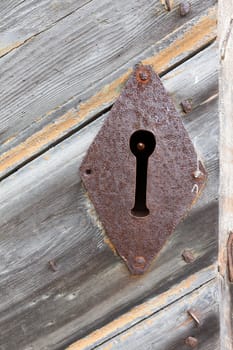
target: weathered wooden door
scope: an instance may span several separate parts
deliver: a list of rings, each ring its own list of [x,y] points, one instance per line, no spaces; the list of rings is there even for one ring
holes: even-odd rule
[[[0,5],[1,20],[0,35],[1,98],[0,195],[0,350],[67,349],[72,350],[103,349],[129,349],[163,350],[196,348],[205,350],[230,349],[230,307],[225,254],[229,226],[221,213],[222,234],[220,242],[221,263],[218,262],[219,174],[218,137],[219,133],[218,92],[218,45],[216,41],[217,4],[215,0],[189,0],[180,13],[180,1],[136,0],[81,0],[77,1],[45,0],[41,1],[25,0],[1,0]],[[152,264],[148,272],[141,276],[132,276],[122,260],[113,250],[110,242],[104,234],[92,204],[80,180],[79,168],[85,154],[123,88],[135,64],[140,61],[151,66],[159,74],[168,93],[172,98],[183,122],[208,172],[208,182],[202,194],[185,219],[176,229]],[[227,59],[231,11],[221,3],[223,53]],[[229,169],[224,168],[222,178],[229,176]],[[222,127],[228,129],[231,123],[225,124],[223,112]],[[230,185],[225,184],[225,195]],[[222,84],[222,96],[226,93]]]

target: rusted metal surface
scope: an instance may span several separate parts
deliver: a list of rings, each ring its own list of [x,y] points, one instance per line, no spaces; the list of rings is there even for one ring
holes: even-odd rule
[[[229,280],[232,284],[233,282],[233,232],[230,232],[227,244],[227,248],[228,262],[228,268]]]
[[[137,65],[127,83],[123,91],[111,110],[110,114],[88,151],[80,170],[81,177],[107,234],[117,251],[133,274],[142,274],[147,270],[151,262],[161,249],[170,235],[200,194],[206,180],[206,173],[204,167],[197,159],[197,155],[172,101],[166,92],[159,78],[150,66]]]

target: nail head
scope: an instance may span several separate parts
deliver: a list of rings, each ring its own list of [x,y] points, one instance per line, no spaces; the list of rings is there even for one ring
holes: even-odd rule
[[[148,78],[148,74],[145,72],[140,72],[139,75],[141,79],[141,80],[146,81]]]
[[[150,81],[150,71],[144,66],[139,66],[137,71],[136,72],[136,77],[137,81],[141,83],[146,84]]]
[[[192,110],[192,101],[188,99],[183,101],[180,103],[180,104],[184,112],[185,114],[186,112],[186,114],[191,112]]]
[[[185,249],[182,254],[182,256],[185,262],[187,263],[191,263],[196,260],[195,259],[195,258],[191,250],[187,249]]]
[[[198,343],[198,342],[197,338],[190,336],[186,338],[185,343],[187,345],[193,348],[197,347]]]
[[[57,265],[55,261],[54,260],[50,260],[48,264],[49,264],[50,269],[54,272],[56,272],[58,268],[57,269]]]
[[[144,267],[146,262],[144,257],[142,256],[136,256],[134,260],[134,266],[137,267]]]
[[[191,4],[187,1],[182,1],[179,6],[179,8],[180,16],[183,17],[185,16],[190,12],[191,8]]]

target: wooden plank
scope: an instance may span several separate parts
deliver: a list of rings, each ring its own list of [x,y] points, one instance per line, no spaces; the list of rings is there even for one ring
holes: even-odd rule
[[[68,350],[90,350],[94,348],[98,348],[98,345],[105,344],[109,339],[113,339],[118,335],[127,333],[127,330],[132,330],[135,325],[141,324],[151,316],[158,313],[158,311],[163,310],[170,305],[174,304],[174,302],[181,299],[183,295],[188,294],[197,289],[201,285],[206,283],[207,274],[211,280],[216,273],[214,265],[209,267],[189,277],[160,295],[153,297],[145,302],[133,308],[128,312],[122,315],[108,324],[85,337],[77,341],[68,347]],[[195,284],[196,288],[193,288]]]
[[[80,338],[152,296],[159,295],[180,282],[182,296],[188,290],[211,279],[215,273],[213,269],[217,253],[217,241],[216,232],[218,213],[217,197],[218,193],[218,155],[217,140],[218,134],[217,97],[216,47],[213,45],[163,77],[164,84],[177,102],[188,96],[193,98],[194,111],[182,118],[203,159],[209,175],[208,184],[203,194],[186,219],[178,228],[154,262],[150,272],[139,278],[131,277],[121,259],[113,253],[103,233],[90,203],[80,182],[78,170],[86,150],[101,126],[105,117],[100,118],[33,161],[14,174],[2,181],[0,189],[0,215],[2,219],[0,230],[0,252],[1,256],[0,277],[0,286],[2,293],[0,300],[1,349],[38,349],[63,347],[76,339]],[[197,260],[191,264],[186,264],[180,255],[185,248],[191,248]],[[55,259],[58,269],[55,273],[48,266],[48,261]],[[207,271],[201,279],[194,275],[203,270]],[[17,345],[12,334],[17,334]],[[179,293],[174,291],[175,299]]]
[[[160,349],[172,350],[170,349],[185,350],[188,348],[184,341],[190,336],[195,337],[198,341],[198,349],[209,350],[219,350],[219,328],[218,305],[216,281],[212,281],[206,285],[159,312],[159,313],[152,316],[106,343],[96,348],[101,350],[114,349],[114,350],[121,349],[145,349],[162,350]],[[201,326],[197,327],[196,322],[189,316],[187,310],[194,309],[200,319]],[[71,350],[76,350],[80,347],[71,347]]]
[[[117,336],[99,346],[95,347],[94,344],[90,347],[83,346],[85,339],[77,342],[70,346],[67,350],[85,350],[89,349],[114,350],[119,350],[124,349],[131,350],[144,349],[159,350],[163,349],[170,350],[185,350],[189,347],[185,344],[185,340],[190,336],[195,337],[198,342],[198,349],[209,350],[219,350],[219,319],[218,310],[217,287],[216,281],[211,281],[202,287],[165,308],[161,311],[151,315],[141,322],[136,325],[132,326],[126,331],[121,333]],[[195,310],[200,322],[199,328],[190,315],[189,316],[188,310]],[[123,316],[127,318],[127,314]]]
[[[219,1],[219,31],[220,53],[220,85],[219,89],[220,95],[220,106],[219,110],[220,120],[220,200],[219,204],[220,208],[219,221],[219,280],[220,306],[221,334],[221,350],[229,350],[233,348],[233,286],[229,284],[227,264],[227,243],[230,232],[233,231],[233,179],[232,175],[233,171],[233,121],[232,114],[233,110],[232,89],[232,65],[233,39],[233,21],[232,17],[233,9],[233,3],[229,2]]]
[[[115,2],[108,0],[93,0],[45,32],[38,35],[21,47],[8,54],[0,59],[1,80],[1,92],[0,97],[1,113],[0,128],[1,132],[0,159],[0,176],[4,177],[12,171],[40,153],[72,132],[76,131],[95,115],[111,105],[117,97],[129,74],[133,65],[141,60],[152,65],[159,73],[163,73],[170,69],[211,42],[216,37],[216,8],[211,0],[204,1],[198,0],[192,0],[192,11],[187,17],[181,18],[178,13],[177,0],[173,11],[167,12],[158,0],[154,1],[141,0],[136,3],[132,0],[128,1],[126,6],[125,1]]]
[[[44,32],[56,24],[63,19],[79,9],[91,0],[78,0],[80,1],[69,0],[65,2],[60,0],[45,0],[40,2],[33,0],[3,0],[0,2],[1,24],[0,57],[10,52],[16,48],[22,45],[29,40],[31,40],[40,33]]]

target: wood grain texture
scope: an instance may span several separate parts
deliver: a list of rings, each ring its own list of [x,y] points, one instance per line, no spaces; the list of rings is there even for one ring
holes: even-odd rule
[[[114,255],[102,231],[91,204],[80,182],[78,171],[85,152],[103,123],[104,116],[51,149],[9,177],[2,181],[0,189],[0,254],[1,258],[0,273],[0,287],[1,291],[0,306],[1,350],[42,349],[62,349],[73,341],[84,336],[149,298],[161,294],[192,275],[206,269],[206,277],[192,281],[201,284],[214,277],[207,268],[216,263],[217,247],[218,195],[218,136],[216,48],[214,44],[163,77],[163,82],[177,104],[183,99],[189,97],[193,99],[194,112],[183,116],[184,123],[208,171],[208,182],[203,194],[183,223],[178,226],[175,232],[155,261],[150,271],[139,279],[129,275],[127,268],[118,256]],[[191,248],[197,260],[191,264],[186,264],[180,256],[185,248]],[[55,259],[58,270],[54,273],[47,263]],[[190,284],[181,290],[182,295],[190,288]],[[11,335],[17,334],[17,339]]]
[[[116,319],[101,328],[96,330],[87,336],[70,345],[67,350],[90,350],[94,348],[98,348],[98,345],[106,343],[109,339],[113,339],[120,334],[125,334],[128,330],[133,329],[134,325],[141,323],[160,310],[164,311],[165,307],[169,306],[179,299],[197,289],[201,285],[208,283],[207,276],[211,281],[215,275],[216,277],[216,266],[213,265],[192,275],[180,283],[173,286],[163,293],[155,297],[153,297],[139,305],[134,307],[128,312],[120,316]]]
[[[93,0],[52,27],[0,59],[1,85],[0,103],[1,107],[0,134],[1,141],[0,152],[0,169],[1,177],[5,176],[10,172],[63,138],[70,133],[76,131],[95,115],[109,107],[118,96],[134,64],[141,60],[152,65],[158,73],[163,73],[170,69],[214,40],[216,33],[216,1],[212,0],[203,1],[199,0],[192,0],[192,10],[188,16],[181,18],[178,13],[178,0],[171,12],[167,12],[158,0],[148,1],[144,0],[127,2],[127,7],[123,0],[115,2],[108,0]]]
[[[220,200],[219,204],[220,208],[219,221],[219,283],[220,301],[221,337],[221,350],[231,350],[233,346],[233,286],[229,284],[227,264],[227,243],[230,232],[233,231],[233,179],[232,175],[233,171],[233,120],[232,116],[233,110],[232,74],[233,32],[233,21],[232,17],[233,11],[233,3],[220,0],[219,3],[219,35],[220,57],[220,106],[219,110],[220,120]]]
[[[96,347],[95,349],[108,350],[120,350],[124,349],[131,350],[159,350],[163,349],[170,350],[187,350],[189,347],[185,344],[185,340],[190,336],[195,337],[198,341],[198,349],[209,350],[219,350],[219,323],[217,289],[216,281],[212,281],[199,289],[188,295],[159,312],[154,314],[123,333],[108,341],[102,345]],[[201,325],[198,328],[195,322],[190,316],[187,311],[191,309],[195,311],[200,320]],[[80,350],[78,346],[72,346],[67,350]]]
[[[47,30],[92,0],[80,0],[76,1],[72,0],[65,1],[57,0],[45,0],[41,1],[31,0],[2,0],[0,3],[1,23],[0,32],[0,57],[8,53],[18,47],[22,45],[29,40],[31,40],[39,34]]]

